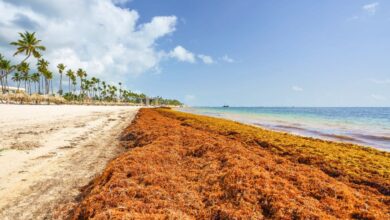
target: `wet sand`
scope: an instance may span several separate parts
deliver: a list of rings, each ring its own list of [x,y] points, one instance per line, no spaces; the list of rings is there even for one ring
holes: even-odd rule
[[[68,106],[0,105],[0,131],[1,135],[0,146],[0,219],[52,219],[54,211],[62,204],[71,204],[79,194],[80,187],[85,186],[92,178],[100,173],[109,161],[123,151],[117,139],[122,130],[131,122],[138,110],[138,107],[111,106]]]

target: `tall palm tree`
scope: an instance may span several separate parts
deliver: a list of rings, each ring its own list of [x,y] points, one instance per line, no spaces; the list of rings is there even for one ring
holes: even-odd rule
[[[38,73],[33,73],[31,76],[31,80],[34,84],[34,88],[36,93],[37,91],[37,83],[38,85],[39,86],[40,86],[39,82],[40,78],[40,74]],[[39,87],[38,89],[38,93],[40,91]]]
[[[31,95],[32,94],[32,90],[31,86],[32,78],[33,74],[31,74],[27,75],[28,88],[27,86],[28,90],[28,94]]]
[[[73,74],[71,78],[72,83],[73,87],[73,91],[75,94],[76,90],[77,80],[76,75]]]
[[[34,58],[40,59],[41,55],[40,51],[45,51],[46,49],[44,46],[40,45],[41,40],[38,40],[35,36],[35,32],[31,33],[26,31],[25,33],[19,33],[21,39],[17,41],[9,43],[12,45],[17,46],[17,50],[14,54],[15,57],[17,54],[24,53],[26,56],[24,60],[21,62],[25,62],[32,54]]]
[[[19,91],[21,79],[21,74],[17,72],[15,72],[13,77],[11,79],[17,83],[17,91]]]
[[[69,82],[69,86],[68,84],[69,88],[68,87],[69,90],[69,94],[71,94],[71,80],[74,76],[74,72],[70,69],[69,69],[66,74],[66,77],[67,75]]]
[[[123,98],[122,97],[122,83],[121,82],[117,83],[119,84],[119,99]]]
[[[53,78],[53,73],[51,71],[47,70],[45,76],[47,80],[48,94],[50,94],[50,88],[51,90],[51,94],[54,95],[53,84],[52,80]]]
[[[106,91],[107,86],[105,81],[102,81],[102,84],[103,88],[101,92],[101,96],[103,96],[100,98],[105,99],[106,99],[107,89]]]
[[[45,94],[48,94],[49,90],[49,86],[47,76],[49,75],[48,71],[49,72],[47,68],[48,68],[49,62],[43,59],[39,59],[37,64],[39,73],[44,77],[45,83]]]
[[[13,71],[11,70],[15,67],[11,64],[11,61],[9,60],[2,59],[0,63],[0,67],[2,74],[0,77],[0,78],[2,89],[3,94],[5,93],[6,89],[8,86],[8,80],[7,76]]]
[[[96,89],[96,93],[97,93],[96,95],[99,99],[100,97],[101,88],[100,85],[100,79],[98,78],[97,77],[95,81],[97,85]]]
[[[18,65],[17,69],[21,74],[22,72],[22,76],[21,77],[24,82],[25,91],[27,92],[27,82],[29,79],[29,74],[30,68],[29,63],[25,62],[23,62],[19,65]]]
[[[3,68],[3,64],[4,60],[5,60],[3,55],[1,53],[0,55],[0,81],[2,92],[4,92],[3,89],[3,77],[2,77],[4,72]]]
[[[83,77],[84,79],[87,75],[85,71],[83,69],[79,68],[76,73],[80,80],[80,96],[83,92]]]
[[[61,96],[63,92],[62,87],[62,75],[66,67],[64,64],[61,63],[57,65],[58,71],[59,69],[60,79],[59,89],[59,93]]]

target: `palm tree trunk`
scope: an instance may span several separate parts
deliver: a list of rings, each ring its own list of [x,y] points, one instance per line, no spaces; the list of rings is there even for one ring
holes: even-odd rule
[[[45,87],[46,93],[48,96],[50,92],[49,88],[50,90],[49,85],[49,80],[48,82],[47,78],[45,78]]]
[[[42,76],[40,76],[39,79],[40,95],[41,93],[43,96],[44,90],[44,89],[42,85],[43,85],[42,82]]]
[[[62,94],[62,74],[60,74],[60,80],[59,91],[61,92],[59,92],[61,96]]]
[[[9,92],[8,80],[7,75],[8,75],[6,72],[5,79],[5,88],[7,89],[8,87],[8,94]]]
[[[0,81],[1,86],[1,90],[4,95],[5,92],[4,83],[3,82],[3,78],[1,78]]]

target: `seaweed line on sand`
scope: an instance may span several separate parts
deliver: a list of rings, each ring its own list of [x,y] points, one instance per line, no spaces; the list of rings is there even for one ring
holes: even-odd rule
[[[128,150],[108,164],[104,172],[84,188],[80,201],[69,215],[70,219],[164,219],[305,219],[390,219],[389,178],[390,157],[388,153],[348,144],[343,144],[285,134],[261,129],[226,120],[177,112],[165,109],[141,109],[132,124],[122,133],[121,142]]]

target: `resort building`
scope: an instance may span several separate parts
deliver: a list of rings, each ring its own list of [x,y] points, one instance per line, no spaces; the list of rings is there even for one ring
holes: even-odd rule
[[[5,93],[16,93],[18,91],[25,92],[25,89],[23,88],[19,88],[19,89],[16,87],[7,86],[5,87],[4,88]],[[3,92],[2,88],[1,90],[0,88],[0,94],[4,93]]]

